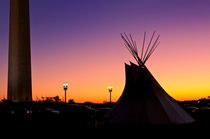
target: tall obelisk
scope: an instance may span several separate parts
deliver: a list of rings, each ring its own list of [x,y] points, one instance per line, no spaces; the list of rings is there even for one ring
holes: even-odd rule
[[[32,101],[32,95],[31,74],[31,58],[30,37],[30,27],[29,6],[29,0],[10,0],[10,22],[9,43],[9,51],[8,72],[8,100],[14,102],[28,102]]]

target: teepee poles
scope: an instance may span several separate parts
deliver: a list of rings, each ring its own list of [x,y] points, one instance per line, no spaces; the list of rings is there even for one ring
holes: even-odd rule
[[[144,64],[146,62],[153,53],[157,47],[160,43],[159,41],[156,45],[154,45],[148,54],[145,60],[144,59]]]
[[[145,63],[154,51],[159,44],[161,42],[158,42],[158,41],[160,37],[160,36],[159,34],[152,46],[149,52],[145,58],[144,60],[143,58],[144,63]]]
[[[150,47],[152,41],[155,34],[155,31],[154,31],[151,38],[146,50],[146,51],[142,60],[144,61],[144,60],[147,55],[147,53]]]
[[[140,66],[144,66],[144,65],[149,58],[153,53],[159,44],[160,42],[159,40],[160,36],[159,34],[157,38],[156,38],[154,42],[153,41],[156,31],[154,31],[147,47],[145,48],[146,37],[146,33],[145,31],[144,36],[143,43],[141,53],[141,58],[139,57],[138,52],[136,41],[134,40],[133,39],[131,34],[129,34],[129,37],[126,33],[122,34],[121,33],[121,37],[124,41],[124,44],[128,50]],[[146,50],[144,53],[144,49]]]
[[[134,41],[133,40],[131,34],[129,39],[129,37],[128,37],[126,33],[123,34],[125,35],[121,34],[122,39],[124,40],[124,44],[128,50],[140,66],[142,63],[140,59],[139,58],[137,50],[136,42]]]
[[[145,31],[144,36],[142,48],[141,55],[141,60],[143,57],[144,47],[145,43],[146,33]]]

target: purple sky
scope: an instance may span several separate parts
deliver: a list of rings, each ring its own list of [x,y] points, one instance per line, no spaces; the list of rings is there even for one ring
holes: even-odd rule
[[[206,61],[210,57],[208,56],[210,32],[210,0],[141,0],[30,0],[31,36],[32,64],[32,77],[35,96],[47,95],[51,95],[51,92],[40,93],[40,90],[47,88],[39,87],[38,82],[49,82],[54,86],[58,85],[65,78],[63,74],[58,74],[62,71],[67,72],[67,77],[71,78],[71,83],[74,78],[72,74],[82,75],[98,73],[103,74],[113,74],[113,77],[110,77],[110,81],[115,87],[118,92],[116,92],[116,100],[120,95],[124,85],[124,67],[123,63],[129,60],[133,60],[130,56],[126,49],[122,47],[123,43],[119,34],[123,32],[133,33],[140,45],[144,31],[146,31],[150,34],[156,29],[161,35],[161,44],[154,55],[154,57],[148,65],[163,85],[171,92],[181,93],[170,89],[171,85],[167,83],[167,77],[162,75],[167,73],[161,73],[161,69],[168,67],[168,71],[167,75],[171,75],[174,68],[171,64],[183,66],[184,71],[180,70],[178,73],[185,74],[184,70],[188,71],[192,69],[193,65],[187,65],[194,62],[195,67],[199,62]],[[0,4],[0,94],[1,97],[6,95],[8,49],[9,35],[9,0],[1,0]],[[81,91],[79,96],[89,88],[85,85],[83,90]],[[177,83],[174,86],[179,89],[182,84]],[[209,65],[203,69],[208,69],[210,64],[203,62],[203,65]],[[95,95],[102,100],[105,96],[101,95]],[[56,84],[51,82],[51,77],[57,75],[53,79]],[[207,86],[204,86],[206,92],[210,90]],[[194,71],[191,76],[195,75],[198,72]],[[56,87],[51,90],[60,90]],[[192,91],[189,87],[186,92]],[[210,72],[205,71],[208,76]],[[195,77],[202,77],[200,74]],[[118,78],[123,80],[118,82]],[[78,99],[75,94],[75,99],[80,100]],[[171,81],[174,78],[170,77]],[[57,94],[54,91],[53,95]],[[193,80],[200,80],[198,78]],[[99,89],[97,91],[104,91]],[[88,75],[86,78],[90,78]],[[98,65],[94,68],[92,67]]]

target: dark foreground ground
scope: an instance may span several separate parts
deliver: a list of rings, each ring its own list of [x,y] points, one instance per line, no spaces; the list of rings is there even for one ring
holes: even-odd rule
[[[21,103],[14,103],[2,102],[0,105],[0,123],[3,123],[19,125],[24,123],[29,125],[36,124],[43,127],[47,125],[52,127],[54,126],[58,127],[59,126],[66,126],[69,128],[75,128],[79,127],[86,128],[111,128],[115,129],[123,128],[122,126],[116,127],[110,127],[104,124],[104,115],[109,111],[110,111],[114,104],[108,104],[110,103],[105,104],[79,103],[72,103],[64,104],[66,103],[48,102],[43,102]],[[201,127],[205,127],[209,128],[210,122],[210,113],[209,100],[204,103],[200,101],[190,101],[186,102],[179,102],[180,104],[196,121],[195,123],[186,125],[143,125],[139,128],[159,128],[159,129],[168,127],[168,129],[173,128],[188,128]],[[126,128],[136,128],[132,127],[126,126]]]

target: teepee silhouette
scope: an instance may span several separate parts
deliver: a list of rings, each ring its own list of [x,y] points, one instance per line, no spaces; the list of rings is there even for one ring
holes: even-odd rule
[[[126,64],[125,63],[126,81],[124,91],[112,110],[105,115],[106,123],[114,125],[130,125],[153,124],[183,124],[190,123],[194,122],[194,119],[170,96],[166,92],[157,81],[150,72],[145,65],[146,62],[160,43],[159,39],[160,35],[159,34],[154,41],[155,32],[154,32],[149,42],[147,47],[145,47],[145,43],[146,33],[144,33],[143,45],[142,46],[141,55],[139,56],[136,43],[133,39],[131,35],[121,34],[121,36],[125,43],[126,47],[132,55],[138,64],[138,66],[130,61],[130,65]]]

